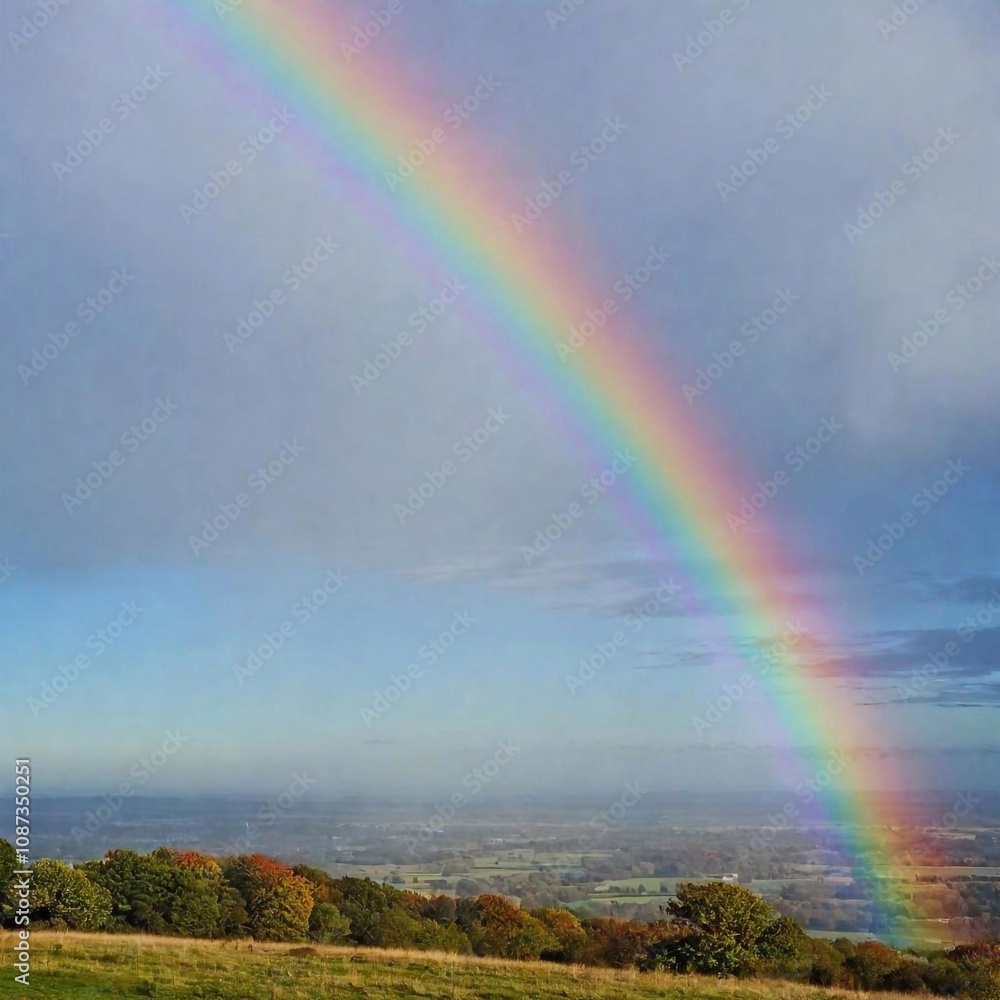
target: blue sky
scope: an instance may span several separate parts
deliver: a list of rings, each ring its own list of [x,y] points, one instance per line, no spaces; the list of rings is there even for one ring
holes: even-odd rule
[[[682,536],[652,554],[628,514],[628,472],[546,554],[527,562],[522,549],[612,461],[552,420],[552,405],[481,329],[472,291],[439,309],[433,303],[452,274],[418,274],[310,157],[294,119],[251,159],[239,151],[246,137],[285,112],[275,94],[222,79],[201,63],[157,4],[67,5],[30,39],[11,40],[37,5],[15,0],[0,14],[0,165],[9,181],[0,197],[0,445],[5,473],[0,500],[0,604],[5,611],[3,753],[34,756],[41,786],[55,792],[111,789],[173,728],[191,738],[150,785],[154,790],[275,790],[298,768],[314,768],[322,791],[450,790],[504,738],[524,744],[493,790],[612,790],[639,776],[658,789],[783,787],[828,748],[792,746],[761,685],[704,733],[692,724],[746,668],[734,651],[762,641],[696,591],[703,556]],[[995,184],[997,10],[985,1],[926,6],[889,31],[892,6],[849,0],[831,11],[780,1],[729,4],[733,21],[690,65],[675,57],[726,5],[585,2],[567,21],[547,20],[545,4],[449,1],[406,7],[372,44],[439,93],[442,113],[491,73],[500,85],[448,142],[500,149],[520,174],[508,181],[513,213],[614,117],[628,126],[548,213],[545,225],[571,233],[581,259],[601,279],[594,305],[659,247],[669,260],[623,305],[664,365],[663,393],[709,380],[688,402],[748,486],[784,475],[781,487],[749,527],[792,555],[787,591],[809,598],[823,685],[847,687],[871,736],[870,754],[905,759],[916,784],[995,783],[1000,641],[997,408]],[[233,155],[245,164],[218,197],[186,222],[178,207]],[[287,621],[292,632],[270,661],[241,681],[234,668]],[[420,509],[400,519],[398,505],[448,459],[455,467]],[[361,392],[352,380],[403,330],[411,335],[390,365]],[[362,712],[415,661],[422,672],[374,722]],[[566,679],[622,630],[613,658],[577,690]],[[433,664],[419,653],[459,615],[475,618]],[[81,653],[89,664],[43,709],[40,694]],[[333,571],[346,579],[305,621],[300,605]],[[72,166],[65,148],[109,120],[98,147]],[[275,290],[274,310],[236,347],[230,337]],[[858,236],[859,210],[895,190],[890,207]],[[878,561],[858,562],[895,522],[906,529]],[[92,638],[131,604],[137,609],[111,645]],[[657,606],[633,633],[624,617],[649,600]],[[783,293],[794,302],[771,323],[765,311]],[[727,367],[713,368],[736,341],[746,350]],[[808,452],[824,419],[839,430]],[[421,308],[441,313],[423,328],[409,320]],[[683,589],[667,603],[655,595],[671,579]],[[307,281],[285,279],[314,254]],[[751,150],[768,153],[756,171],[743,169]],[[136,87],[144,99],[130,108],[119,95]]]

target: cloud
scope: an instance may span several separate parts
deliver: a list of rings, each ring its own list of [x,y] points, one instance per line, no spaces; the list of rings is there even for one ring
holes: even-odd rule
[[[894,630],[842,640],[810,655],[810,672],[816,676],[841,679],[860,693],[858,704],[870,706],[903,705],[928,705],[951,708],[979,708],[1000,705],[1000,627],[976,627],[972,618],[964,629],[928,629]],[[887,686],[879,681],[891,681]]]
[[[948,579],[937,579],[926,584],[925,592],[928,601],[949,601],[974,605],[1000,604],[1000,575],[989,573],[976,573],[963,577]]]

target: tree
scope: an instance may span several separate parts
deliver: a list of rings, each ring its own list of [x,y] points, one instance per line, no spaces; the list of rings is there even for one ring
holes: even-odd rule
[[[887,979],[900,965],[900,954],[890,947],[875,941],[866,941],[858,944],[854,954],[845,958],[845,966],[852,978],[854,988],[869,991],[886,988]]]
[[[170,864],[161,857],[142,855],[130,850],[112,850],[100,861],[88,862],[79,867],[91,881],[108,891],[112,901],[112,927],[120,929],[130,927],[156,934],[169,933],[169,900]]]
[[[687,883],[678,886],[678,899],[669,901],[667,909],[688,933],[663,942],[651,948],[650,959],[652,966],[686,972],[700,972],[730,975],[743,975],[753,972],[767,962],[790,958],[803,936],[795,922],[781,916],[763,899],[744,887],[732,884],[712,882],[704,884]]]
[[[397,922],[396,932],[380,928],[386,913],[403,902],[404,894],[393,887],[379,884],[368,878],[362,879],[348,877],[335,880],[335,889],[329,898],[350,921],[352,939],[359,944],[373,945],[399,931]]]
[[[314,904],[313,886],[307,879],[295,874],[291,868],[263,855],[241,855],[229,860],[223,869],[225,877],[242,898],[247,914],[247,926],[252,936],[257,939],[291,941],[304,939],[307,935]]]
[[[453,897],[442,895],[422,898],[421,915],[436,922],[448,924],[455,922],[457,906],[456,901]]]
[[[966,979],[966,993],[974,1000],[1000,1000],[1000,942],[988,942],[984,941],[969,945],[959,945],[949,950],[946,954],[947,959],[954,963],[964,972]]]
[[[57,860],[41,859],[32,867],[31,884],[31,918],[34,923],[77,930],[101,930],[111,921],[111,897],[107,891],[91,882],[83,872]]]
[[[581,960],[587,944],[587,936],[579,919],[569,910],[549,907],[532,910],[530,915],[540,922],[553,940],[552,944],[541,952],[540,957],[545,960],[566,963],[575,963]]]
[[[221,867],[215,859],[195,852],[180,852],[164,847],[153,852],[151,858],[163,866],[161,890],[165,899],[165,918],[169,933],[192,937],[213,938],[222,932],[222,918],[226,888]]]
[[[347,917],[342,914],[336,906],[329,902],[317,901],[314,905],[309,918],[308,929],[309,940],[321,943],[340,944],[349,940],[351,924]]]
[[[542,951],[552,947],[556,942],[540,921],[530,916],[501,895],[484,894],[459,909],[459,921],[463,926],[476,954],[517,959],[538,959]]]
[[[597,918],[586,922],[588,936],[587,947],[584,953],[584,961],[588,964],[606,965],[615,968],[630,968],[645,965],[649,950],[658,935],[653,926],[640,921],[612,918]]]
[[[21,867],[14,847],[4,839],[0,838],[0,925],[13,917],[15,909],[15,900],[13,894],[14,872]]]

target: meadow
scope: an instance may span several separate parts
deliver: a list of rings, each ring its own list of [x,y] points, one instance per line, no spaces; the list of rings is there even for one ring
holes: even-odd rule
[[[613,1000],[667,998],[681,1000],[857,1000],[859,993],[767,980],[735,980],[512,961],[421,952],[186,939],[132,935],[34,932],[31,939],[33,956],[29,991],[14,981],[12,934],[0,932],[0,997],[32,996],[54,1000],[95,1000],[108,997],[154,997],[162,1000],[317,1000],[321,998],[387,1000],[416,997],[426,1000]],[[879,992],[880,1000],[892,1000],[897,994]]]

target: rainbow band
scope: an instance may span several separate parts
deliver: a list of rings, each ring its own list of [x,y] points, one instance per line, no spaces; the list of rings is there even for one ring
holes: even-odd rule
[[[677,380],[666,381],[660,364],[643,346],[643,338],[620,314],[570,357],[561,360],[555,348],[601,299],[575,262],[572,245],[549,238],[543,221],[516,228],[511,216],[535,190],[522,191],[512,199],[490,175],[502,176],[495,153],[462,157],[453,145],[440,145],[412,175],[390,190],[384,175],[396,170],[399,157],[440,125],[440,109],[426,101],[387,55],[386,37],[346,59],[344,49],[357,31],[335,9],[302,0],[217,0],[187,0],[182,4],[197,30],[189,38],[213,63],[220,58],[251,68],[254,82],[294,108],[301,139],[322,155],[323,168],[356,197],[355,205],[383,229],[419,248],[418,267],[432,263],[446,275],[461,273],[487,313],[530,362],[535,382],[557,395],[608,453],[626,444],[640,459],[628,482],[646,516],[661,537],[693,543],[705,556],[693,577],[719,613],[734,616],[743,632],[756,637],[780,636],[802,613],[781,593],[790,568],[764,534],[732,533],[726,514],[737,509],[740,496],[715,441],[698,428]],[[808,658],[791,650],[781,657],[780,682],[771,686],[772,701],[793,745],[818,746],[848,755],[865,745],[855,707],[827,683],[820,689]],[[868,877],[887,855],[881,831],[892,821],[881,795],[859,785],[900,787],[871,757],[856,757],[851,781],[829,787],[824,799],[830,818],[843,826],[857,874]],[[892,881],[882,878],[881,904],[891,913],[898,909]]]

